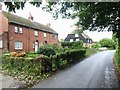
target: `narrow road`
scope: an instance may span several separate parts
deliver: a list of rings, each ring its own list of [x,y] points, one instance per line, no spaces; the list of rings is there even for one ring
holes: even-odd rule
[[[95,54],[88,58],[67,69],[60,72],[46,80],[41,81],[40,83],[32,87],[33,88],[117,88],[118,86],[117,82],[117,78],[115,74],[114,66],[113,61],[113,56],[115,52],[116,51],[110,50],[109,51],[105,51]]]

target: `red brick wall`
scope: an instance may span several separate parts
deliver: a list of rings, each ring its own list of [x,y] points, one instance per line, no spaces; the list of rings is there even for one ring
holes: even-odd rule
[[[53,44],[58,42],[58,36],[55,38],[53,38],[51,33],[47,33],[47,37],[45,39],[44,36],[44,32],[42,31],[38,31],[37,29],[36,31],[40,32],[39,33],[37,37],[36,35],[35,37],[34,32],[35,31],[34,29],[29,29],[31,28],[24,27],[17,25],[11,24],[9,27],[9,39],[10,39],[9,43],[10,41],[9,48],[10,46],[9,51],[29,51],[33,52],[34,51],[33,44],[37,39],[39,43],[39,46],[43,45],[44,40],[46,40],[48,44]],[[14,43],[17,41],[22,41],[23,43],[23,50],[15,50],[14,47]],[[18,28],[21,27],[23,28],[23,34],[18,33],[17,35],[14,31],[14,27],[17,26]]]
[[[8,20],[2,13],[1,11],[0,13],[0,35],[4,34],[3,33],[8,31]]]
[[[6,53],[8,46],[7,48],[8,44],[7,46],[8,43],[7,40],[8,42],[7,38],[8,40],[7,36],[8,26],[8,20],[2,13],[1,11],[0,14],[0,40],[4,41],[3,42],[3,48],[1,49],[0,47],[0,54],[4,53],[5,51]]]
[[[8,51],[8,34],[6,32],[2,35],[0,35],[0,40],[2,40],[3,44],[2,48],[0,48],[0,54],[4,53]]]

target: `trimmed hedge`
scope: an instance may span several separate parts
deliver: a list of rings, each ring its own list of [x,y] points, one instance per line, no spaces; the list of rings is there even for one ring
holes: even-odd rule
[[[69,50],[71,51],[66,51],[62,53],[56,55],[52,57],[53,63],[53,70],[56,70],[63,69],[68,66],[72,64],[73,63],[80,61],[78,60],[80,59],[84,57],[85,57],[86,53],[86,51],[84,50]]]

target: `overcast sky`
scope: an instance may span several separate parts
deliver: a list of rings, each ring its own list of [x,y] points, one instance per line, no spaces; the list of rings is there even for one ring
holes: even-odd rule
[[[64,19],[58,18],[60,19],[55,20],[50,13],[44,11],[40,8],[38,8],[30,4],[25,4],[25,8],[22,10],[17,10],[16,13],[13,14],[15,14],[25,18],[28,18],[29,14],[29,12],[31,13],[34,19],[34,21],[38,22],[45,25],[48,23],[51,23],[51,28],[53,28],[59,35],[59,40],[62,39],[64,39],[67,35],[68,34],[74,30],[75,28],[73,25],[75,24],[75,20],[68,19]],[[112,38],[112,32],[95,32],[97,31],[93,32],[85,31],[85,33],[87,33],[93,40],[94,41],[98,41],[103,38]],[[3,10],[6,11],[7,11],[6,7],[3,3]]]

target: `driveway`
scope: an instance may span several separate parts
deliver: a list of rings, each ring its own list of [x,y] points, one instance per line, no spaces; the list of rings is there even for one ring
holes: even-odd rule
[[[117,88],[118,86],[117,81],[118,83],[117,78],[115,72],[113,61],[113,57],[115,52],[114,50],[109,50],[111,51],[105,51],[95,54],[90,57],[86,59],[81,62],[80,62],[69,68],[60,72],[46,80],[41,81],[40,83],[32,87],[33,88]]]

